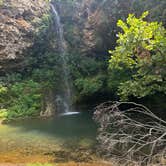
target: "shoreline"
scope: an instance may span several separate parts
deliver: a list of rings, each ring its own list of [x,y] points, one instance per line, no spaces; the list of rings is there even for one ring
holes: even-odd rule
[[[72,162],[68,162],[66,163],[48,163],[46,164],[51,164],[51,166],[115,166],[115,165],[110,163],[104,162],[100,162],[86,163],[78,163]],[[31,163],[4,163],[0,163],[0,166],[27,166],[27,164],[31,164]],[[47,163],[43,163],[43,165],[44,166],[44,164],[45,164]],[[33,164],[34,164],[36,163],[32,163]]]

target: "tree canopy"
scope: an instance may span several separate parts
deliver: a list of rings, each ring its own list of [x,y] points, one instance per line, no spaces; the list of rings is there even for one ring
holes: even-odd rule
[[[148,14],[148,12],[144,12],[140,18],[136,18],[133,14],[130,14],[125,22],[120,19],[117,24],[123,31],[118,34],[117,47],[116,45],[115,50],[109,51],[111,57],[109,61],[109,65],[110,75],[112,75],[116,78],[115,72],[121,73],[128,72],[128,77],[122,78],[119,81],[118,88],[118,92],[121,97],[121,99],[126,100],[129,96],[142,97],[160,92],[162,93],[166,93],[166,86],[165,81],[166,71],[165,73],[166,65],[166,31],[164,27],[163,27],[161,23],[154,22],[150,22],[144,21]]]

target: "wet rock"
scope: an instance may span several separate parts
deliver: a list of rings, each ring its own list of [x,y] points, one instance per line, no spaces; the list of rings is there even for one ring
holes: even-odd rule
[[[56,97],[54,92],[50,89],[51,90],[49,90],[46,92],[45,93],[43,104],[43,107],[41,112],[40,113],[40,117],[47,118],[47,117],[51,117],[55,116],[55,115],[57,112],[57,108],[56,104],[55,100],[56,102]]]

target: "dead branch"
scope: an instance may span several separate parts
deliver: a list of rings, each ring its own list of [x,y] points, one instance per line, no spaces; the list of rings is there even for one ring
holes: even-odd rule
[[[161,161],[161,159],[166,157],[166,121],[157,116],[144,106],[140,104],[138,104],[131,102],[107,102],[98,106],[95,111],[94,118],[99,125],[100,125],[99,130],[98,140],[100,144],[99,152],[106,157],[113,157],[120,161],[125,161],[128,163],[132,162],[136,162],[140,165],[150,165],[151,163]]]

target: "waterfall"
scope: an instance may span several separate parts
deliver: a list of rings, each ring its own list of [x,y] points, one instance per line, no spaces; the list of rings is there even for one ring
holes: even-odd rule
[[[53,4],[51,4],[51,8],[54,15],[55,29],[57,34],[58,44],[59,54],[60,54],[62,70],[63,76],[62,84],[64,85],[64,91],[62,95],[63,95],[63,97],[58,95],[57,97],[57,101],[62,103],[60,104],[63,105],[64,111],[66,113],[68,113],[70,111],[71,99],[71,90],[69,80],[69,71],[67,63],[67,56],[65,47],[65,43],[63,31],[63,26],[62,28],[60,17],[56,9]]]

